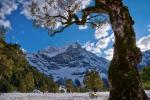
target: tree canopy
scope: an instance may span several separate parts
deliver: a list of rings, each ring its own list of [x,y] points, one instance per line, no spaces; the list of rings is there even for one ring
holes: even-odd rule
[[[34,22],[36,26],[40,26],[41,27],[46,28],[51,36],[55,35],[57,33],[61,32],[66,28],[74,24],[79,25],[85,25],[89,24],[90,25],[94,28],[101,28],[101,25],[104,24],[109,23],[109,19],[106,10],[108,11],[111,8],[106,7],[105,4],[100,5],[96,5],[98,1],[99,0],[45,0],[42,2],[33,0],[31,4],[29,6],[28,4],[29,8],[28,10],[32,13],[30,13]]]
[[[84,81],[83,79],[86,89],[90,89],[88,90],[96,92],[98,91],[101,91],[103,88],[103,83],[100,77],[98,72],[96,71],[87,71],[84,77]]]

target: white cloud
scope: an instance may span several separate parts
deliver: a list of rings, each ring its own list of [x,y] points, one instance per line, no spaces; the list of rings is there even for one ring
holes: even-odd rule
[[[104,52],[106,56],[104,57],[108,60],[111,61],[113,57],[114,49],[112,48],[110,49],[109,49],[105,51]]]
[[[88,26],[86,25],[79,25],[79,29],[82,30],[87,29]]]
[[[101,53],[101,49],[95,46],[95,43],[91,42],[88,42],[84,44],[83,47],[84,48],[88,51],[93,53],[99,56]]]
[[[87,8],[85,7],[88,6],[90,4],[91,0],[79,0],[81,3],[81,9]]]
[[[108,36],[109,33],[108,32],[111,28],[110,24],[108,23],[104,23],[104,24],[96,28],[95,35],[96,40],[97,39],[101,39],[100,38]]]
[[[115,40],[114,33],[111,33],[111,36],[109,32],[111,29],[111,25],[109,23],[105,23],[103,24],[98,28],[96,28],[94,36],[95,36],[95,38],[96,42],[88,42],[84,44],[83,48],[87,49],[86,50],[91,52],[99,56],[105,55],[105,58],[109,60],[111,60],[113,56],[113,49],[109,49],[105,50],[108,46],[110,43],[110,42],[114,42]]]
[[[150,25],[146,26],[148,27],[148,31],[150,32]]]
[[[10,21],[8,20],[1,19],[3,20],[1,20],[0,18],[0,26],[3,26],[5,28],[11,28]]]
[[[92,52],[98,56],[100,56],[100,55],[102,52],[100,48],[96,48],[94,47],[92,51]]]
[[[137,45],[141,50],[142,51],[150,50],[150,35],[146,36],[145,36],[140,39],[139,40],[138,42],[137,40]]]
[[[102,50],[106,48],[110,42],[110,37],[107,37],[102,39],[101,38],[98,42],[94,43],[96,42],[86,42],[83,46],[83,48],[87,49],[86,50],[95,54],[98,56],[101,56],[102,55],[103,51]],[[113,55],[113,53],[111,54],[107,54],[105,58],[109,60],[111,60],[111,59]],[[107,50],[105,51],[104,52],[104,53],[108,53],[107,52]],[[108,50],[109,52],[111,50]],[[113,52],[112,50],[111,51]]]
[[[112,42],[116,42],[115,41],[114,33],[113,32],[110,36],[110,40],[112,40]]]
[[[84,48],[88,51],[92,51],[92,47],[93,48],[95,44],[88,41],[89,42],[87,42],[83,45],[83,49]]]
[[[10,21],[6,19],[6,16],[11,14],[12,12],[13,11],[17,9],[18,7],[18,5],[15,0],[2,0],[4,1],[0,1],[0,26],[2,26],[6,28],[11,28],[11,26]]]
[[[105,23],[103,24],[97,28],[96,27],[95,35],[95,39],[99,41],[96,43],[96,48],[103,49],[107,48],[110,42],[110,39],[113,38],[112,34],[110,38],[109,33],[108,31],[111,30],[111,27],[109,23]]]
[[[25,15],[27,19],[32,19],[31,13],[26,9],[23,9],[21,12],[21,14]]]
[[[108,37],[100,39],[99,39],[97,43],[96,42],[96,47],[102,49],[108,48],[107,47],[110,42],[110,38]]]
[[[24,53],[28,52],[23,48],[21,48],[21,51]]]

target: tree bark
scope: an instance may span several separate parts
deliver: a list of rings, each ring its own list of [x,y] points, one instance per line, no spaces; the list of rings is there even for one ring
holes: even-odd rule
[[[109,77],[110,89],[110,93],[109,100],[149,100],[143,89],[140,76],[138,71],[137,68],[137,64],[141,61],[142,57],[142,54],[139,48],[136,47],[136,42],[135,33],[133,27],[134,22],[133,21],[131,17],[127,7],[123,5],[122,0],[96,0],[97,2],[96,1],[97,5],[99,2],[103,3],[108,7],[112,9],[110,10],[109,8],[108,13],[110,17],[110,21],[112,25],[112,28],[114,32],[115,37],[114,50],[114,55],[109,68]]]

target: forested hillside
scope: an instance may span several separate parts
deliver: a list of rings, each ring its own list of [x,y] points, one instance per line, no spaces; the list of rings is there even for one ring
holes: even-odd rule
[[[8,44],[4,42],[2,38],[0,40],[0,92],[11,92],[15,91],[26,92],[30,92],[34,90],[35,89],[39,89],[37,90],[43,91],[56,92],[58,88],[57,84],[53,81],[52,77],[49,76],[49,77],[42,74],[37,71],[31,66],[28,63],[25,58],[25,54],[20,50],[20,46],[16,44]]]
[[[150,67],[148,66],[149,67],[145,67],[141,72],[142,81],[144,88],[144,89],[149,90],[150,90]]]

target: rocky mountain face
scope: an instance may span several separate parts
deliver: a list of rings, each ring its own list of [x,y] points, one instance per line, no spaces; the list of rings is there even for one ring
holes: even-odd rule
[[[60,48],[52,47],[50,46],[47,48],[34,53],[31,53],[27,54],[27,59],[32,66],[42,73],[43,73],[47,75],[51,75],[53,76],[55,81],[57,81],[61,84],[64,84],[64,81],[67,79],[71,79],[74,81],[78,79],[81,83],[83,82],[83,78],[87,70],[95,70],[99,71],[99,73],[104,83],[108,85],[108,81],[107,83],[108,77],[107,79],[108,73],[107,73],[109,65],[110,62],[104,58],[96,56],[96,55],[92,53],[87,51],[83,48],[82,48],[80,44],[76,43],[75,43],[68,46]],[[143,57],[141,62],[138,66],[139,71],[140,70],[144,67],[146,66],[150,66],[150,50],[143,52]]]
[[[87,70],[95,70],[99,71],[99,73],[102,79],[103,79],[105,83],[107,79],[107,72],[109,64],[109,61],[104,58],[96,56],[96,55],[92,53],[87,51],[83,48],[82,48],[80,44],[76,43],[75,43],[66,47],[60,48],[50,47],[50,46],[47,48],[42,50],[35,53],[33,53],[27,54],[27,58],[30,64],[42,73],[46,74],[47,75],[51,75],[54,77],[55,81],[62,82],[66,79],[72,79],[74,82],[77,78],[82,83],[84,75]],[[62,84],[61,82],[60,84]]]
[[[143,57],[141,62],[138,66],[140,70],[141,69],[144,67],[150,66],[150,50],[146,50],[148,51],[143,52]]]

